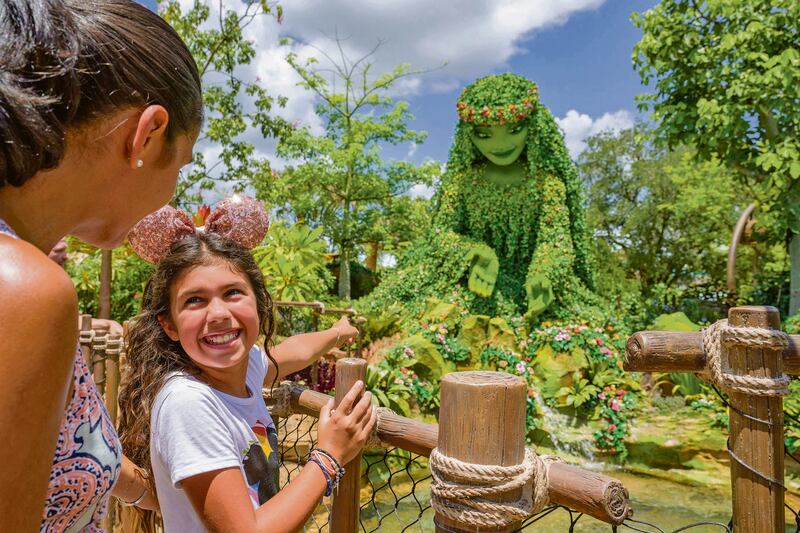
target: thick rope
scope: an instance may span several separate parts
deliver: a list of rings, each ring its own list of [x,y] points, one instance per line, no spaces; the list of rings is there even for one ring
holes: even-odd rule
[[[431,487],[431,505],[438,514],[460,523],[488,527],[504,527],[523,520],[543,510],[549,502],[548,485],[548,466],[559,458],[552,456],[538,456],[530,449],[525,449],[525,456],[521,464],[509,466],[470,464],[444,455],[435,447],[431,452],[429,464],[433,479]],[[518,500],[510,502],[497,502],[486,498],[521,488],[523,492]]]
[[[291,391],[293,384],[290,382],[284,382],[276,388],[270,389],[264,389],[265,395],[273,400],[274,404],[269,409],[271,417],[286,418],[292,414],[291,405]]]
[[[731,391],[756,396],[784,396],[789,394],[788,386],[791,379],[785,374],[775,377],[759,377],[735,374],[730,367],[728,356],[728,347],[735,346],[759,349],[782,350],[788,347],[788,335],[778,330],[747,327],[735,327],[728,325],[728,320],[720,320],[703,330],[703,346],[706,357],[706,375],[700,376],[709,380],[719,387]]]
[[[366,449],[371,449],[386,448],[390,446],[379,438],[378,434],[378,429],[381,425],[381,421],[389,413],[395,414],[392,409],[385,407],[373,407],[376,412],[376,421],[364,447]]]

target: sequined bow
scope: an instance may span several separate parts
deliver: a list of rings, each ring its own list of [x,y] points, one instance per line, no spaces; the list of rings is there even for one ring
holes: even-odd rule
[[[235,195],[220,202],[214,211],[206,217],[204,226],[196,227],[189,215],[168,205],[145,217],[132,228],[128,235],[129,242],[134,251],[143,259],[149,262],[156,263],[170,250],[173,244],[188,235],[200,232],[209,232],[229,238],[246,248],[251,249],[261,243],[269,227],[269,218],[263,205],[251,197],[239,195]]]

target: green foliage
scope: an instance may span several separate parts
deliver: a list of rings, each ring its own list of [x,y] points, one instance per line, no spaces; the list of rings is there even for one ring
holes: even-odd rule
[[[674,385],[673,390],[673,394],[679,394],[683,396],[689,396],[701,394],[706,392],[710,389],[704,385],[702,381],[696,375],[689,373],[670,373],[669,376],[670,380]]]
[[[366,389],[372,393],[379,406],[387,407],[404,416],[409,416],[412,412],[408,401],[413,391],[405,384],[402,373],[397,369],[389,368],[385,366],[367,366],[366,376],[365,381]]]
[[[347,58],[339,41],[341,61],[322,68],[314,57],[304,63],[292,52],[286,57],[288,63],[301,78],[300,84],[318,97],[317,113],[325,125],[325,133],[316,137],[307,126],[298,127],[279,141],[277,149],[278,156],[299,161],[279,174],[265,175],[255,183],[258,197],[314,227],[322,227],[325,235],[338,251],[343,267],[339,280],[339,297],[350,298],[349,261],[354,258],[358,244],[382,241],[393,225],[382,222],[385,217],[396,218],[415,211],[415,203],[403,195],[414,185],[431,183],[438,174],[438,165],[430,161],[420,166],[404,161],[386,161],[380,152],[383,144],[422,143],[427,134],[409,129],[408,122],[413,119],[405,101],[396,102],[387,94],[399,80],[414,73],[405,64],[374,78],[367,56],[354,61]],[[323,73],[332,75],[327,80]]]
[[[225,2],[219,2],[220,15],[211,20],[210,0],[194,0],[190,7],[184,11],[179,0],[169,0],[161,3],[160,14],[178,33],[189,48],[198,66],[204,87],[205,124],[198,140],[198,148],[209,143],[220,149],[217,162],[210,166],[199,149],[195,152],[192,167],[180,177],[174,203],[185,208],[203,203],[203,191],[211,190],[223,183],[229,183],[235,191],[240,191],[257,179],[271,174],[268,159],[256,157],[254,144],[240,138],[248,129],[256,129],[264,138],[284,136],[291,128],[282,118],[271,115],[275,106],[284,107],[286,98],[272,96],[258,79],[244,79],[240,77],[242,65],[250,64],[256,53],[255,43],[244,38],[243,30],[255,20],[265,16],[275,16],[279,23],[283,18],[282,6],[262,0],[247,2],[244,11],[240,13],[225,7]]]
[[[659,315],[648,329],[658,331],[684,331],[693,332],[700,331],[701,327],[693,322],[682,312],[675,312],[675,313]]]
[[[800,3],[794,0],[739,0],[704,2],[691,2],[687,0],[662,0],[655,8],[633,16],[633,21],[644,33],[633,54],[634,63],[644,83],[653,82],[655,93],[641,97],[642,108],[652,108],[658,136],[670,146],[685,144],[695,146],[697,158],[707,160],[716,158],[736,171],[740,191],[759,205],[758,219],[770,243],[783,243],[788,234],[800,234],[800,139],[796,134],[800,126]]]
[[[320,300],[332,283],[332,277],[326,267],[326,246],[321,238],[322,232],[321,227],[314,230],[303,224],[295,224],[290,226],[283,222],[271,225],[264,244],[255,248],[252,253],[264,275],[266,285],[274,300],[293,301],[313,301]]]
[[[112,251],[112,277],[110,301],[110,318],[121,323],[133,317],[139,312],[140,302],[146,283],[153,271],[153,266],[141,259],[126,245]],[[65,268],[75,285],[78,295],[80,312],[98,317],[100,282],[101,251],[72,238],[68,238],[68,258]]]
[[[793,454],[800,450],[800,381],[793,379],[789,386],[790,394],[784,398],[784,409],[785,415],[784,424],[785,437],[784,439],[787,450]]]
[[[573,407],[577,411],[582,405],[590,403],[599,391],[597,387],[589,382],[586,378],[581,377],[580,373],[576,372],[572,381],[572,385],[560,388],[557,394],[557,399],[561,401],[561,405]]]
[[[615,304],[615,313],[626,320],[630,329],[645,329],[659,315],[679,310],[688,314],[693,320],[712,321],[722,315],[727,293],[725,284],[727,255],[731,232],[741,212],[751,200],[737,191],[733,174],[715,161],[697,162],[691,149],[683,148],[670,152],[656,146],[649,140],[650,133],[640,125],[633,129],[599,134],[588,139],[586,148],[579,160],[579,173],[589,192],[588,222],[595,235],[595,254],[598,259],[599,291]],[[740,285],[750,279],[752,266],[742,262],[739,271]]]

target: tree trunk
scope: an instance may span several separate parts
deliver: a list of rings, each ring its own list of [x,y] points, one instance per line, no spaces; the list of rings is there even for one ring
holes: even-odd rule
[[[342,225],[344,229],[344,237],[340,245],[340,255],[338,293],[339,298],[349,300],[351,295],[350,276],[350,238],[350,226],[351,205],[349,199],[345,199],[343,203],[343,212]]]
[[[366,263],[367,268],[375,272],[377,271],[377,262],[380,249],[380,242],[370,242],[369,245],[369,255],[367,256]]]
[[[800,308],[800,234],[794,234],[791,238],[789,246],[790,262],[790,291],[789,316],[796,314]]]
[[[339,255],[340,263],[339,273],[338,294],[339,298],[349,300],[351,291],[350,282],[350,259],[347,245],[342,245],[340,256]]]

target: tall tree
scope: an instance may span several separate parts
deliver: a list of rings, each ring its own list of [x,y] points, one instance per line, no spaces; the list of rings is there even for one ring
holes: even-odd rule
[[[663,298],[676,294],[700,296],[710,300],[721,294],[720,304],[724,303],[727,249],[730,241],[730,232],[743,208],[744,199],[737,193],[731,171],[715,161],[695,162],[691,148],[681,148],[671,152],[651,144],[643,127],[617,132],[605,132],[589,138],[586,149],[579,158],[578,169],[588,193],[587,222],[594,234],[601,292],[611,295],[633,284],[643,299],[658,299],[660,305],[669,304]]]
[[[642,106],[653,108],[659,136],[671,146],[687,144],[695,147],[697,157],[706,160],[716,157],[735,171],[743,190],[759,203],[759,218],[772,232],[776,241],[788,240],[792,264],[790,314],[800,309],[800,138],[796,135],[800,124],[800,3],[796,0],[662,0],[656,7],[642,14],[634,14],[633,21],[644,33],[634,50],[633,61],[644,83],[654,82],[656,93],[641,97]]]
[[[427,133],[412,130],[407,125],[413,118],[405,101],[395,101],[388,93],[400,79],[415,73],[405,64],[385,74],[373,76],[371,58],[377,48],[357,60],[350,60],[337,39],[339,59],[335,60],[322,52],[329,65],[321,66],[315,58],[302,62],[293,52],[286,59],[301,78],[300,85],[315,93],[319,101],[315,110],[324,123],[324,133],[316,135],[307,127],[298,127],[278,143],[277,154],[289,160],[299,161],[257,187],[260,196],[274,204],[288,206],[298,218],[313,226],[324,226],[326,236],[339,254],[340,270],[338,293],[341,298],[350,298],[350,261],[355,258],[358,245],[381,238],[383,219],[407,204],[400,198],[415,184],[430,184],[439,171],[438,163],[432,162],[417,165],[410,162],[384,159],[382,147],[404,143],[422,143]]]
[[[244,67],[252,62],[256,52],[254,43],[243,36],[246,28],[261,17],[274,16],[279,23],[283,17],[282,6],[263,0],[245,2],[232,9],[222,0],[216,2],[217,17],[211,18],[211,0],[195,0],[190,8],[184,11],[179,0],[170,0],[161,4],[160,11],[163,18],[173,26],[187,44],[197,63],[204,85],[205,126],[199,137],[192,167],[180,177],[175,202],[184,207],[202,204],[203,192],[225,184],[235,190],[242,190],[259,176],[270,173],[270,164],[266,158],[257,157],[254,145],[242,137],[250,129],[257,131],[265,138],[283,136],[290,128],[286,121],[272,114],[274,106],[285,106],[286,98],[272,96],[257,78],[243,78]],[[219,154],[213,162],[205,159],[201,150],[208,145],[220,149]]]

